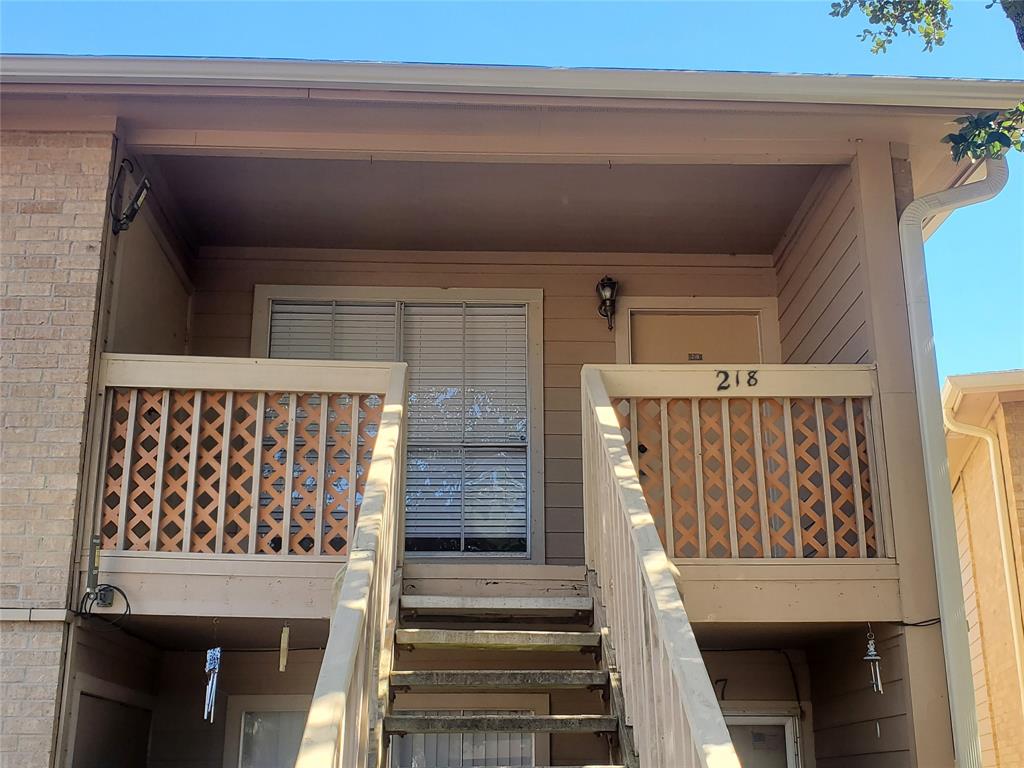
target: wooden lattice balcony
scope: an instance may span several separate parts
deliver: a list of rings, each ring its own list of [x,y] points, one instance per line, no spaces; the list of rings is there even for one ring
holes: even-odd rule
[[[102,549],[135,552],[249,555],[346,556],[358,516],[388,387],[389,366],[106,355],[101,368],[101,389],[105,410],[97,435],[100,461],[95,510]]]
[[[668,552],[676,559],[879,559],[887,556],[883,500],[884,464],[875,436],[874,369],[863,366],[778,366],[720,369],[704,366],[675,368],[632,366],[603,369],[615,413],[634,463],[643,493]]]

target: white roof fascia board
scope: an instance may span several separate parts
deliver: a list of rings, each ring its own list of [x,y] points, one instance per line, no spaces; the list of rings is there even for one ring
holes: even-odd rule
[[[1024,369],[1014,369],[1012,370],[948,376],[942,390],[942,398],[944,406],[951,407],[955,414],[964,396],[975,394],[995,394],[1012,391],[1024,390]]]
[[[971,80],[930,78],[654,70],[562,68],[210,58],[8,55],[0,57],[0,81],[4,83],[285,87],[412,92],[622,98],[926,107],[997,108],[1011,105],[1024,96],[1024,80]]]

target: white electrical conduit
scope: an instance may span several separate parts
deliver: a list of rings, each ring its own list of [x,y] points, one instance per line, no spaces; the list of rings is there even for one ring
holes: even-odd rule
[[[899,235],[909,320],[918,412],[923,448],[928,504],[941,618],[941,626],[957,768],[982,768],[968,637],[943,425],[940,416],[942,411],[929,303],[922,227],[926,219],[945,212],[989,200],[1001,191],[1009,178],[1005,158],[985,159],[986,176],[984,180],[916,198],[899,218]]]
[[[1009,509],[998,437],[994,430],[956,420],[953,414],[953,404],[951,401],[943,411],[944,424],[950,431],[981,439],[987,444],[989,457],[992,488],[994,497],[1003,567],[1003,575],[1009,610],[1018,685],[1017,689],[1021,697],[1021,712],[1024,713],[1024,632],[1022,626],[1021,605],[1015,566],[1015,562],[1009,518]]]

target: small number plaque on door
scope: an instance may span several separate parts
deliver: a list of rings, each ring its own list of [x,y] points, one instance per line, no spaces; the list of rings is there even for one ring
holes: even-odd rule
[[[741,388],[745,387],[752,388],[758,386],[758,370],[753,369],[732,371],[719,369],[714,372],[718,383],[716,391],[724,391],[733,388]]]

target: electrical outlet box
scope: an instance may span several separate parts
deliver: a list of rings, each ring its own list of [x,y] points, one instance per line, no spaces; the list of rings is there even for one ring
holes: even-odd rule
[[[96,590],[96,596],[95,605],[99,607],[108,608],[113,605],[114,591],[109,585],[99,585]]]

